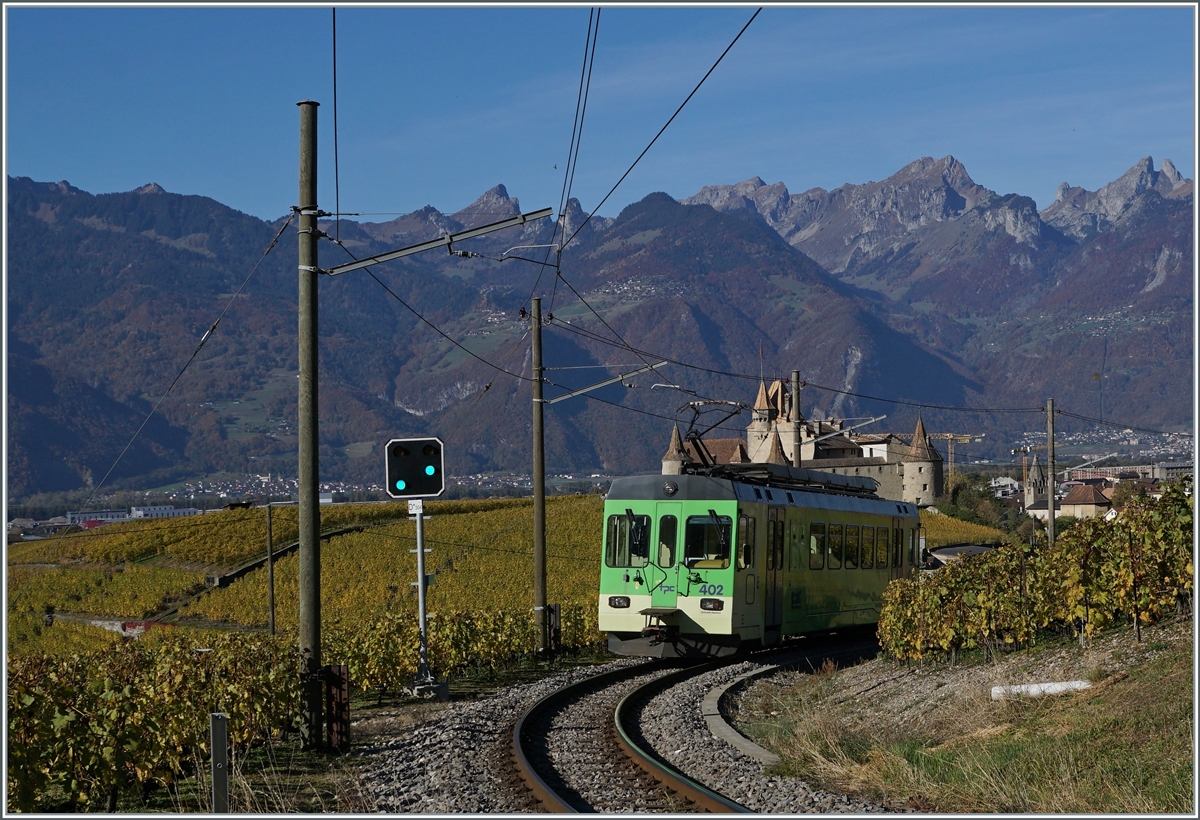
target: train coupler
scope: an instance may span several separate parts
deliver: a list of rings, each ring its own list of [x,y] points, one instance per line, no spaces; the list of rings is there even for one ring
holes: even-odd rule
[[[647,640],[649,646],[655,646],[673,639],[673,633],[677,632],[677,628],[660,625],[653,625],[642,628],[641,636]]]

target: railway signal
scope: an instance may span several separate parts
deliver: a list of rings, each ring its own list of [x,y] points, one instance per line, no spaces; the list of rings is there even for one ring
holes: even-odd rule
[[[423,498],[440,496],[445,490],[443,441],[436,437],[427,438],[393,439],[387,443],[385,453],[386,490],[392,498]]]

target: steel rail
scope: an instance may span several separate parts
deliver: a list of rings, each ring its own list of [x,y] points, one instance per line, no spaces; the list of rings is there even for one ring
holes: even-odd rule
[[[568,803],[539,775],[525,751],[525,736],[528,722],[540,712],[556,702],[574,697],[578,693],[606,682],[613,683],[651,671],[662,664],[651,663],[634,665],[594,675],[547,694],[524,711],[515,724],[513,732],[513,755],[519,775],[547,811],[553,813],[580,813]]]
[[[726,665],[730,662],[724,661],[683,669],[655,679],[627,695],[618,704],[613,715],[618,743],[634,763],[669,789],[681,795],[705,811],[723,814],[752,814],[756,812],[689,778],[677,769],[661,760],[651,751],[640,746],[626,726],[635,719],[633,703],[647,697],[651,691],[665,689],[681,681]]]
[[[614,711],[615,740],[632,762],[668,789],[678,794],[703,811],[724,814],[751,814],[756,812],[690,778],[639,744],[630,728],[636,718],[636,703],[686,679],[748,659],[744,656],[736,656],[677,669],[644,684],[621,699]],[[557,702],[577,698],[583,692],[613,684],[627,678],[644,675],[671,663],[665,662],[638,664],[588,677],[545,695],[522,713],[514,726],[512,752],[518,774],[546,811],[553,813],[581,813],[578,809],[566,801],[536,770],[525,747],[529,727],[533,719]],[[848,646],[834,647],[817,645],[803,649],[795,646],[770,650],[764,655],[783,654],[792,656],[783,663],[754,672],[742,678],[755,678],[795,666],[804,660],[831,657],[839,659],[862,655],[866,645],[856,642]]]

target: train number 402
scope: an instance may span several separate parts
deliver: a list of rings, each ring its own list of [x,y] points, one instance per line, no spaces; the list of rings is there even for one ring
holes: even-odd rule
[[[699,594],[704,595],[723,595],[723,584],[704,584],[699,587]]]

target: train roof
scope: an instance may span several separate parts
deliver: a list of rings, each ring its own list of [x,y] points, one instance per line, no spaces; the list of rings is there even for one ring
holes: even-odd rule
[[[614,479],[609,489],[608,499],[671,501],[709,499],[845,510],[915,517],[919,512],[914,504],[881,498],[864,488],[864,484],[874,480],[775,465],[733,465],[739,467],[761,469],[724,471],[711,475],[684,474],[680,475],[651,474]],[[765,474],[761,468],[770,466],[774,471],[789,471],[791,482],[765,480]]]

